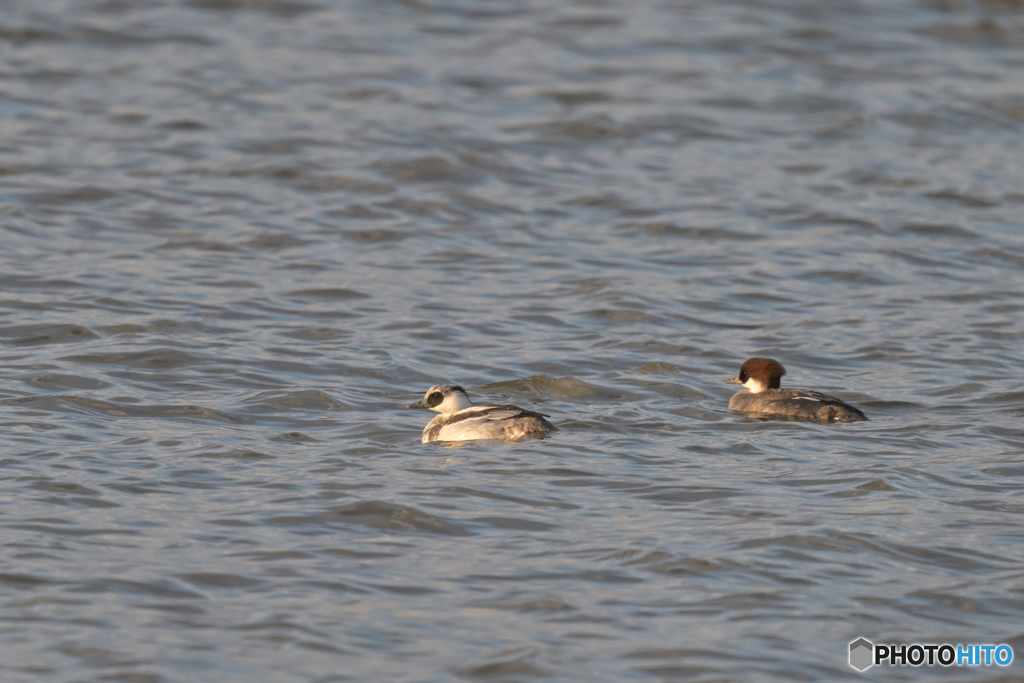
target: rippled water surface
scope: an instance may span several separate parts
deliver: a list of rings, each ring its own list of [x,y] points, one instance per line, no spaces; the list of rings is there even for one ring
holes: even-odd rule
[[[15,682],[644,681],[863,680],[847,663],[848,642],[1010,643],[1024,658],[1024,5],[1014,0],[855,1],[247,0],[11,0],[0,8],[0,644],[0,679]],[[440,381],[459,382],[480,402],[514,403],[550,414],[560,431],[544,441],[420,445],[428,413],[402,409]],[[747,419],[728,412],[729,378],[748,355],[770,355],[788,366],[787,384],[829,391],[863,408],[871,422],[834,425]],[[1018,661],[1007,668],[873,670],[872,679],[1021,680]]]

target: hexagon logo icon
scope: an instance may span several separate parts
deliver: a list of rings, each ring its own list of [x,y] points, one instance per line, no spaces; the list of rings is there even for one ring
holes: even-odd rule
[[[874,647],[872,643],[863,638],[859,638],[849,644],[849,665],[862,672],[873,665],[873,651]]]

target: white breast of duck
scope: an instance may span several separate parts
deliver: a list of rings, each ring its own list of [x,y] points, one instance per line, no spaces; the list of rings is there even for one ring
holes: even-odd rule
[[[425,408],[441,413],[429,422],[422,433],[422,442],[445,441],[461,441],[481,439],[495,439],[514,441],[529,437],[542,436],[557,429],[546,418],[544,414],[509,405],[473,406],[464,389],[455,385],[437,385],[428,390],[424,399],[408,407]]]

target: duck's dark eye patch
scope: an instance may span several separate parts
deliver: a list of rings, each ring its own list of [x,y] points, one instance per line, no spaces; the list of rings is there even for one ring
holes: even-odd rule
[[[433,392],[428,395],[427,400],[427,405],[430,407],[435,407],[442,403],[444,399],[443,394],[439,392]]]
[[[748,378],[748,373],[745,371],[741,371],[739,374],[739,378],[741,382],[745,382]]]

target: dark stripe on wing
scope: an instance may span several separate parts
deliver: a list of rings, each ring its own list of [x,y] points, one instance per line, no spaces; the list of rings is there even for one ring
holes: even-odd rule
[[[498,406],[488,406],[467,409],[453,415],[444,421],[445,426],[457,423],[467,419],[483,417],[491,413],[499,411],[514,413],[503,419],[515,419],[527,417],[534,417],[538,418],[547,417],[547,415],[537,412],[523,409],[516,406],[508,405],[500,405]]]

